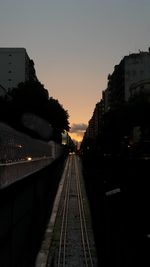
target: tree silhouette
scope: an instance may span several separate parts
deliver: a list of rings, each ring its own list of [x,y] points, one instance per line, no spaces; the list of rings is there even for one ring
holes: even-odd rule
[[[69,131],[69,118],[68,111],[64,110],[63,106],[59,103],[59,101],[51,97],[49,97],[48,90],[44,88],[44,86],[38,81],[27,81],[19,84],[18,87],[13,89],[9,94],[9,101],[5,101],[6,107],[7,105],[7,110],[9,110],[9,115],[6,120],[11,124],[12,124],[16,127],[20,127],[21,125],[21,118],[24,113],[29,112],[39,116],[47,120],[49,124],[51,124],[54,129],[54,131],[55,139],[60,140],[61,136],[61,133],[65,131],[63,130]]]
[[[48,92],[44,87],[39,81],[28,81],[24,82],[23,84],[23,82],[18,85],[18,87],[13,89],[10,94],[12,97],[14,103],[17,107],[18,108],[23,111],[24,110],[29,109],[35,111],[39,109],[39,107],[40,107],[46,103],[47,100],[48,102]]]

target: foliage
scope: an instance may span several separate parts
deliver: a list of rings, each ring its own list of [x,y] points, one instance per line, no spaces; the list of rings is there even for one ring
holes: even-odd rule
[[[48,91],[44,87],[39,81],[27,81],[19,84],[17,88],[13,88],[11,92],[8,94],[6,99],[0,99],[0,119],[3,120],[16,127],[21,127],[21,118],[24,112],[30,112],[39,116],[47,120],[51,124],[54,129],[55,137],[56,139],[60,139],[61,134],[64,130],[69,131],[69,120],[68,122],[69,117],[68,113],[58,101],[49,96]]]

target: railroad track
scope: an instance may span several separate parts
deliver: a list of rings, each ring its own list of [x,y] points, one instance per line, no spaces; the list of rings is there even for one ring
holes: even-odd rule
[[[87,223],[85,212],[84,202],[82,192],[78,158],[76,155],[69,155],[69,160],[68,167],[66,171],[66,176],[64,185],[63,200],[61,211],[61,216],[62,218],[60,230],[60,235],[57,262],[55,266],[60,267],[64,267],[68,266],[72,267],[74,266],[78,267],[79,266],[92,267],[96,266],[94,261],[93,263],[93,257],[91,249],[93,250],[92,244],[89,238]]]

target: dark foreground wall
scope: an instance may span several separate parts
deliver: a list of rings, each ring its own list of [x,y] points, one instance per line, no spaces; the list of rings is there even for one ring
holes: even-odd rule
[[[103,267],[111,266],[116,267],[122,267],[141,266],[143,267],[150,266],[150,218],[149,214],[150,196],[150,181],[149,177],[150,169],[150,159],[137,159],[127,160],[123,159],[95,157],[94,155],[83,156],[83,166],[85,183],[90,203],[94,230],[98,254],[99,264],[98,266]]]
[[[54,199],[57,189],[63,167],[64,162],[65,158],[64,157],[54,162],[49,166],[42,170],[13,184],[6,188],[0,190],[0,267],[23,267],[34,266],[34,261],[40,245],[44,232],[47,222],[51,212]]]

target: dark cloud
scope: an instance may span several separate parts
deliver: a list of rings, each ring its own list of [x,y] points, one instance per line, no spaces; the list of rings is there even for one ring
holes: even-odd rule
[[[72,124],[70,131],[70,133],[78,133],[83,132],[87,129],[87,125],[83,123],[79,123],[81,124]]]

